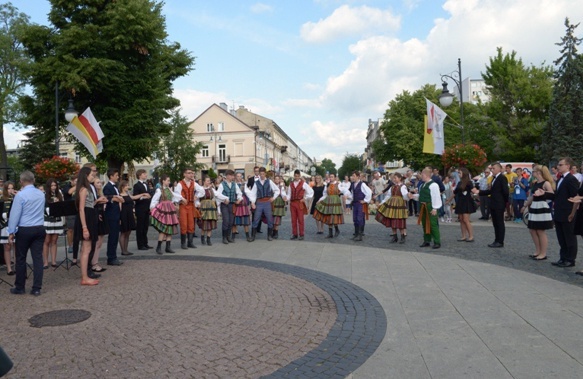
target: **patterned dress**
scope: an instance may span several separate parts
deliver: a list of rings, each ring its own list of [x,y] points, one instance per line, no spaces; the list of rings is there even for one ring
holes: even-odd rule
[[[217,212],[217,206],[214,194],[214,187],[210,187],[205,189],[205,196],[200,199],[201,205],[201,217],[198,221],[199,227],[204,231],[208,231],[213,230],[217,228],[217,221],[218,217]]]
[[[529,207],[528,219],[528,223],[527,227],[530,229],[539,230],[545,230],[552,229],[554,224],[552,218],[551,210],[548,203],[544,198],[544,195],[540,197],[533,195],[533,200]],[[532,193],[536,192],[536,189],[543,188],[544,182],[540,183],[535,183],[532,188]]]
[[[7,226],[8,224],[8,216],[10,212],[10,209],[13,198],[11,195],[8,199],[4,200],[4,213],[2,216],[6,223]],[[1,229],[0,234],[0,244],[7,244],[8,242],[9,236],[7,227]]]
[[[51,201],[45,202],[45,206],[44,225],[46,232],[46,234],[55,234],[60,235],[64,233],[65,219],[62,217],[49,216],[49,203],[59,202],[58,198],[55,196],[51,197]]]
[[[235,225],[240,226],[246,226],[250,225],[250,212],[249,207],[250,203],[248,198],[245,192],[245,183],[237,183],[243,195],[241,203],[236,205],[235,206],[234,215],[235,213]]]
[[[151,225],[160,233],[171,235],[177,234],[179,229],[179,221],[176,208],[172,201],[173,194],[169,188],[162,188],[163,193],[160,198],[160,202],[151,210]]]
[[[313,216],[316,220],[331,226],[336,225],[344,224],[342,202],[340,196],[340,191],[338,187],[338,183],[331,183],[326,186],[326,198],[317,204]]]
[[[385,201],[379,206],[375,219],[388,228],[399,229],[406,229],[406,220],[408,217],[407,203],[403,197],[402,189],[404,185],[395,185],[391,187],[391,195],[389,199]]]
[[[285,201],[282,195],[285,191],[285,187],[280,185],[279,187],[280,191],[280,195],[274,200],[272,204],[273,218],[274,218],[273,222],[275,226],[279,226],[281,224],[281,220],[283,216],[285,216],[286,211],[285,210]]]

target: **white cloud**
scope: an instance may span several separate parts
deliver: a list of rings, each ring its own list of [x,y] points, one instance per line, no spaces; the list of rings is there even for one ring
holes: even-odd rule
[[[308,22],[302,25],[300,33],[302,38],[307,42],[316,43],[323,43],[349,36],[353,37],[358,36],[375,34],[381,32],[391,32],[397,30],[400,25],[400,17],[394,15],[388,10],[383,10],[372,8],[367,6],[353,7],[347,5],[343,5],[338,8],[328,17],[317,22]]]
[[[199,91],[193,90],[175,89],[173,95],[175,97],[179,99],[181,103],[181,114],[186,117],[189,121],[193,120],[201,114],[205,110],[214,103],[218,104],[222,102],[226,102],[227,96],[223,93],[216,93]]]
[[[25,140],[27,138],[23,135],[28,131],[25,129],[15,129],[11,126],[6,125],[4,128],[4,134],[5,146],[9,149],[13,149],[17,148],[21,141]]]
[[[269,5],[261,3],[257,3],[251,6],[251,11],[258,14],[261,13],[271,12],[273,11],[273,7]]]

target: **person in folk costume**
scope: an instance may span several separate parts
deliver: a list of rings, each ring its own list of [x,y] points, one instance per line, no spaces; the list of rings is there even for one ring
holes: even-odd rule
[[[393,184],[390,188],[390,196],[387,196],[378,208],[375,220],[387,227],[392,229],[392,243],[398,242],[402,244],[405,243],[407,234],[406,225],[406,221],[408,217],[408,211],[406,199],[408,199],[408,192],[407,188],[402,182],[403,175],[399,173],[395,173],[392,180]],[[401,237],[400,241],[398,240],[397,228],[400,232]]]
[[[290,239],[293,240],[297,239],[302,240],[304,239],[305,229],[304,220],[305,222],[305,216],[308,212],[307,203],[314,195],[314,192],[310,185],[301,178],[301,171],[296,169],[294,172],[294,179],[288,188],[287,196],[290,202],[290,209],[292,225],[292,235]]]
[[[241,202],[234,207],[235,220],[232,229],[233,240],[238,233],[237,226],[243,226],[245,231],[247,241],[250,241],[251,237],[250,238],[249,230],[250,220],[249,199],[246,193],[248,190],[244,181],[242,173],[236,173],[236,178],[235,182],[242,194],[242,198]]]
[[[312,189],[314,194],[312,200],[310,210],[310,214],[313,216],[315,212],[316,205],[322,197],[325,189],[326,188],[323,179],[321,175],[316,175],[314,181],[314,185],[309,187],[313,188]],[[316,220],[317,232],[316,234],[323,234],[323,224],[320,220]]]
[[[222,242],[225,244],[234,243],[234,234],[232,234],[232,230],[235,218],[235,205],[241,203],[243,197],[240,189],[234,181],[235,174],[233,170],[227,170],[225,173],[225,179],[220,183],[216,192],[216,198],[221,210],[222,218]]]
[[[285,184],[279,174],[274,177],[274,182],[279,189],[280,195],[276,198],[272,204],[273,220],[273,238],[278,240],[278,229],[281,224],[281,220],[283,216],[285,216],[286,211],[285,207],[288,200],[287,189],[286,191]]]
[[[338,226],[339,225],[344,223],[342,203],[340,196],[343,195],[350,197],[350,193],[341,187],[336,180],[336,174],[328,174],[329,182],[327,183],[322,196],[316,206],[313,216],[316,220],[328,225],[329,229],[329,235],[325,238],[331,238],[336,237],[340,234]],[[332,229],[336,229],[334,235]]]
[[[355,231],[354,235],[351,239],[355,241],[362,241],[362,237],[364,232],[365,220],[365,212],[367,212],[367,208],[365,205],[369,203],[372,199],[372,191],[362,179],[359,171],[354,171],[351,176],[351,179],[353,183],[349,196],[352,200],[353,204],[353,220]]]
[[[418,224],[423,224],[424,241],[419,247],[428,247],[433,238],[433,249],[437,249],[441,247],[438,217],[437,211],[442,206],[442,202],[438,184],[431,180],[432,170],[429,168],[424,168],[421,174],[421,177],[424,183],[421,186],[418,194],[408,194],[409,199],[413,199],[418,200],[420,206]]]
[[[259,170],[259,166],[255,166],[253,170],[254,174],[254,175],[249,177],[247,181],[247,187],[249,191],[253,188],[255,181],[260,179]],[[256,233],[262,233],[261,228],[262,223],[261,218],[260,220],[256,229],[257,229]],[[251,221],[253,222],[255,219],[255,210],[251,209],[251,217],[252,215]]]
[[[183,171],[183,178],[174,188],[174,196],[180,200],[179,214],[181,245],[181,249],[196,248],[193,241],[195,229],[195,206],[196,200],[204,195],[204,189],[194,181],[194,171],[190,168],[185,168]]]
[[[151,224],[159,233],[158,242],[156,250],[156,254],[163,254],[162,249],[162,243],[166,241],[165,253],[175,253],[171,247],[172,234],[177,234],[178,230],[179,221],[174,203],[177,203],[180,199],[173,194],[169,187],[170,183],[169,175],[161,175],[161,188],[157,189],[153,197],[150,205],[151,213]]]
[[[266,169],[262,166],[259,170],[259,179],[255,181],[251,190],[248,195],[251,203],[251,209],[255,211],[252,229],[251,241],[254,241],[257,233],[257,228],[262,216],[265,215],[268,225],[267,241],[272,241],[273,225],[273,219],[271,203],[279,196],[279,187],[266,177]]]
[[[201,240],[206,236],[206,243],[208,246],[212,246],[211,240],[212,230],[217,228],[217,221],[218,217],[217,210],[217,204],[215,196],[215,188],[210,177],[207,176],[203,182],[204,195],[200,199],[201,218],[199,220],[199,226],[202,231]]]

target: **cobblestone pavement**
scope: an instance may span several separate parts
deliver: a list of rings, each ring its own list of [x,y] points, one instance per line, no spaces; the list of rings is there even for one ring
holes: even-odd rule
[[[506,246],[501,250],[486,247],[493,239],[493,229],[490,223],[474,220],[476,243],[456,242],[460,232],[458,223],[442,224],[442,249],[420,249],[421,229],[411,216],[406,244],[389,244],[388,230],[373,220],[368,220],[363,243],[351,242],[352,224],[342,224],[340,237],[330,240],[316,234],[313,220],[307,218],[306,241],[289,241],[290,223],[288,216],[282,222],[279,241],[267,242],[265,232],[252,244],[238,237],[235,244],[223,245],[217,236],[212,247],[198,245],[197,249],[181,250],[175,238],[176,255],[157,256],[152,250],[126,259],[126,265],[109,268],[98,287],[90,288],[78,286],[79,269],[47,271],[42,297],[8,295],[8,286],[0,285],[1,317],[8,326],[0,330],[0,343],[15,360],[16,368],[8,377],[262,377],[323,377],[384,378],[388,377],[445,378],[580,377],[583,367],[580,342],[583,337],[583,278],[575,275],[576,268],[558,269],[549,264],[559,256],[554,231],[549,231],[549,261],[536,262],[527,258],[534,246],[524,224],[507,223]],[[82,309],[92,312],[90,319],[71,326],[32,328],[27,320],[38,313],[61,309]],[[149,237],[153,244],[157,236],[152,230]],[[13,281],[0,270],[1,278]]]

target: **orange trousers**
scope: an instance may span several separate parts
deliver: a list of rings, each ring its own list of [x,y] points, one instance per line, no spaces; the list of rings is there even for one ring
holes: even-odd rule
[[[189,234],[193,234],[195,230],[194,215],[194,209],[195,207],[193,203],[189,203],[185,205],[181,204],[179,208],[179,212],[180,234],[182,235]]]

